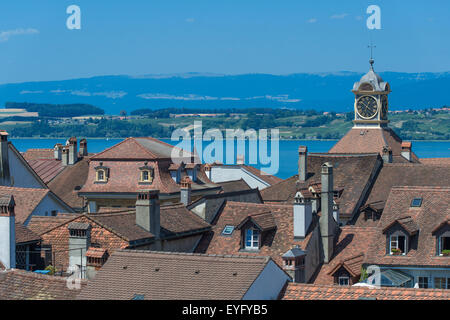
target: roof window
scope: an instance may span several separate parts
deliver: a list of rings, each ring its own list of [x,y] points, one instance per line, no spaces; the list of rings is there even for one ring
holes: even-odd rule
[[[414,198],[411,203],[411,207],[421,207],[422,202],[422,198]]]

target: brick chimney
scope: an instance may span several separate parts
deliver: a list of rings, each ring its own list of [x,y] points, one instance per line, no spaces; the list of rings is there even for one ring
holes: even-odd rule
[[[69,163],[69,147],[67,146],[63,146],[62,149],[62,166],[67,166]]]
[[[59,160],[63,159],[62,158],[62,151],[63,147],[62,144],[58,143],[57,145],[56,143],[53,149],[54,151],[54,159]]]
[[[85,139],[81,139],[80,142],[80,146],[79,151],[81,156],[84,157],[88,155],[87,142],[87,140]]]
[[[154,235],[157,240],[160,236],[160,209],[159,194],[159,190],[143,190],[138,193],[136,204],[136,224]]]
[[[0,197],[0,261],[6,269],[15,268],[16,266],[16,251],[15,228],[15,215],[14,210],[15,204],[14,199],[12,195],[4,195]]]
[[[76,137],[71,137],[69,140],[69,160],[68,164],[70,165],[74,165],[77,162],[78,158],[77,141]]]
[[[9,163],[9,152],[8,133],[5,131],[1,130],[0,133],[0,185],[5,186],[11,186],[11,181]]]
[[[333,217],[333,168],[332,164],[327,162],[322,165],[321,170],[321,184],[322,188],[321,197],[321,215],[319,221],[324,257],[324,263],[328,263],[331,259],[333,254],[334,249],[335,229],[336,223]]]
[[[188,178],[187,176],[183,178],[181,182],[180,195],[180,202],[184,204],[186,206],[191,203],[191,185],[192,183],[189,177]]]
[[[293,208],[293,219],[294,235],[294,239],[301,239],[305,238],[308,230],[312,221],[312,204],[310,200],[299,197],[295,197]]]
[[[412,143],[410,142],[402,142],[401,149],[401,154],[403,157],[409,161],[411,161],[411,157]]]
[[[384,163],[392,163],[392,149],[388,146],[384,146],[382,149],[382,159]]]
[[[299,154],[298,165],[298,180],[299,182],[303,182],[306,181],[307,177],[307,147],[305,146],[300,146],[298,150]]]

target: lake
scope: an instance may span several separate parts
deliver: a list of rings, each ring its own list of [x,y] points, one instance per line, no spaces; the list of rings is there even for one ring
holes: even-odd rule
[[[306,145],[309,152],[327,152],[337,141],[291,140],[279,140],[279,169],[275,176],[285,179],[297,173],[298,149],[299,145]],[[413,151],[421,158],[450,157],[450,141],[413,141]],[[66,139],[10,139],[19,151],[24,152],[31,148],[52,148],[57,143],[65,143]],[[89,152],[97,153],[122,141],[124,139],[88,139],[88,148]],[[169,139],[160,139],[175,146],[178,142],[174,142]],[[246,163],[249,163],[248,152],[248,140],[246,146]],[[253,165],[256,167],[264,169],[260,164]],[[203,147],[207,146],[209,142],[205,142]],[[222,162],[226,163],[225,158]],[[209,162],[210,159],[205,159]]]

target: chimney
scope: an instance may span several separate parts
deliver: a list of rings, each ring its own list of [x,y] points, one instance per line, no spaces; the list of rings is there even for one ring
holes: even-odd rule
[[[80,155],[83,157],[88,156],[87,141],[86,139],[81,139],[80,142]]]
[[[339,214],[339,205],[337,204],[333,204],[333,217],[337,224],[338,225],[340,225]]]
[[[59,160],[63,159],[62,158],[62,148],[63,148],[62,144],[59,143],[55,145],[53,151],[54,149],[54,159]]]
[[[62,166],[67,166],[69,163],[69,147],[67,146],[63,146],[62,151]]]
[[[211,164],[206,164],[204,167],[207,178],[210,180],[212,179],[212,169],[211,171],[212,167]]]
[[[78,158],[77,141],[76,137],[71,137],[69,140],[69,160],[68,164],[70,165],[74,165],[77,162]]]
[[[401,149],[401,155],[406,159],[409,161],[411,161],[411,155],[412,143],[410,142],[402,142]]]
[[[299,154],[298,167],[298,180],[299,182],[303,182],[306,181],[307,177],[307,147],[305,146],[300,146],[298,150]]]
[[[307,232],[312,221],[312,205],[311,201],[300,197],[295,197],[293,208],[293,215],[294,235],[294,239],[298,239],[298,238],[302,239],[306,237]]]
[[[244,165],[245,160],[245,156],[243,155],[237,155],[236,162],[237,165]]]
[[[190,204],[191,202],[191,180],[187,176],[183,178],[181,182],[180,195],[180,201],[186,206]]]
[[[16,251],[15,228],[15,215],[14,210],[15,204],[14,199],[12,195],[4,195],[0,197],[0,261],[6,269],[15,268],[16,266]]]
[[[289,274],[295,283],[305,283],[305,258],[307,253],[304,251],[297,245],[282,255],[283,262],[283,270],[288,274]]]
[[[9,150],[8,143],[8,133],[5,131],[1,130],[0,133],[0,162],[1,160],[0,167],[0,185],[5,186],[11,186],[11,181],[9,163],[9,158],[8,154]]]
[[[382,159],[384,163],[392,163],[392,149],[388,146],[384,146],[382,150]]]
[[[86,253],[91,245],[91,225],[88,223],[76,222],[72,222],[68,224],[69,236],[68,246],[69,252],[68,251],[69,258],[69,271],[77,271],[77,266],[81,266],[81,277],[84,278],[85,276],[85,269],[87,265]]]
[[[333,216],[333,168],[332,164],[327,162],[322,165],[321,172],[321,184],[322,188],[321,197],[321,216],[319,221],[324,257],[324,263],[329,263],[332,257],[334,249],[335,228],[335,224]]]
[[[160,209],[159,194],[159,190],[143,190],[138,193],[136,204],[136,224],[152,234],[158,239],[160,235]]]

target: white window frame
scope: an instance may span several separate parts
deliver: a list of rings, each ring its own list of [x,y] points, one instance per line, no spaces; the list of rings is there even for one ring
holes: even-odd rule
[[[439,239],[438,245],[439,255],[441,256],[443,255],[442,252],[444,250],[443,248],[443,244],[444,238],[450,238],[447,236],[440,236]]]
[[[245,230],[244,248],[247,250],[259,250],[260,244],[260,235],[261,235],[260,231],[254,228],[249,228]],[[248,241],[249,231],[250,233],[250,245],[248,245]]]
[[[408,250],[407,245],[407,236],[406,236],[402,234],[401,235],[397,234],[395,235],[391,235],[389,239],[389,247],[390,255],[393,255],[392,249],[399,249],[399,237],[403,237],[404,239],[404,250],[401,255],[405,255]],[[392,245],[393,242],[396,243],[395,247],[393,246]]]
[[[106,174],[106,170],[102,169],[98,169],[96,172],[96,181],[105,182],[107,181]],[[103,176],[103,177],[101,180],[99,177],[100,172],[102,172]]]
[[[349,286],[350,284],[350,277],[348,276],[339,276],[338,279],[338,285],[343,286]],[[341,280],[346,281],[346,284],[342,284],[341,281]]]

